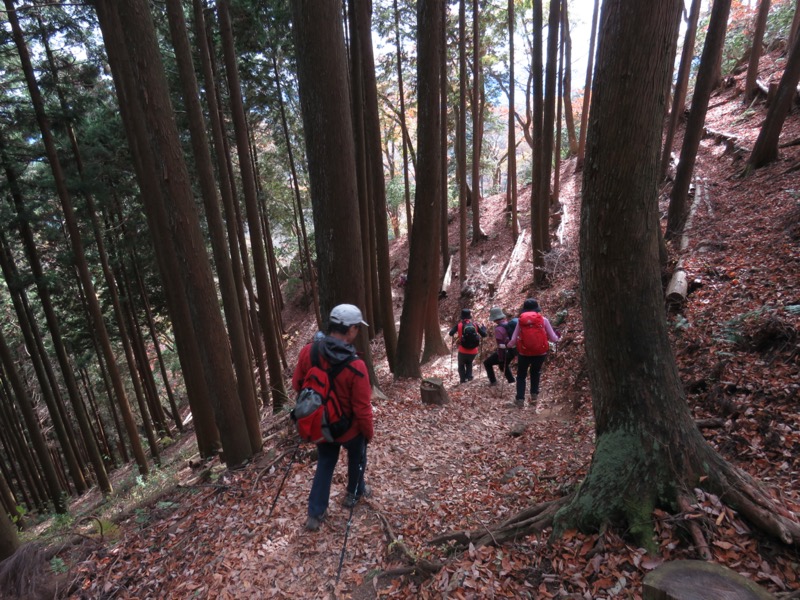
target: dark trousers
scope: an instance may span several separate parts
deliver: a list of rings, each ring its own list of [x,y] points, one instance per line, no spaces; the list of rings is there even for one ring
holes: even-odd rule
[[[500,366],[502,369],[507,381],[512,384],[515,380],[511,367],[511,363],[516,355],[515,351],[511,349],[506,349],[503,362],[499,359],[499,351],[494,351],[483,363],[490,382],[495,384],[496,380],[494,370],[494,366]]]
[[[327,509],[329,502],[330,490],[335,467],[338,462],[340,447],[344,447],[347,451],[348,461],[348,477],[347,492],[360,496],[364,490],[364,476],[367,460],[367,443],[362,433],[351,440],[342,444],[324,442],[317,445],[318,453],[318,458],[316,470],[309,497],[308,516],[319,518]]]
[[[460,382],[463,383],[473,379],[472,369],[473,371],[473,362],[476,354],[466,354],[458,351],[458,356],[457,363]]]
[[[539,393],[539,389],[541,370],[547,355],[533,356],[528,356],[520,354],[518,357],[518,362],[516,386],[516,400],[524,400],[525,396],[526,380],[529,369],[530,370],[531,386],[531,395]]]

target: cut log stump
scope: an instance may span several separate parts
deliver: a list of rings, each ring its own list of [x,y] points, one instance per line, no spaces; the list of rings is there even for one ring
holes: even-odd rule
[[[643,582],[643,600],[775,600],[775,597],[757,584],[726,567],[715,563],[693,560],[678,560],[665,563],[646,575]]]
[[[440,406],[449,403],[450,400],[441,378],[430,377],[422,380],[420,387],[421,399],[424,404],[432,404]]]

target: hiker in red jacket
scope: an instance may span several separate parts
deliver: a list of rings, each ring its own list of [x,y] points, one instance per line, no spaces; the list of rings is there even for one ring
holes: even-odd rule
[[[307,345],[299,352],[298,363],[292,378],[292,386],[295,392],[299,392],[303,386],[306,374],[312,366],[311,355],[312,344],[317,344],[324,368],[328,369],[337,364],[347,361],[347,368],[342,369],[333,382],[337,396],[345,413],[351,415],[352,424],[347,431],[333,442],[322,442],[317,444],[318,454],[317,466],[309,497],[308,516],[305,527],[312,532],[318,530],[325,518],[329,500],[331,483],[341,447],[347,449],[348,461],[348,473],[347,494],[343,502],[344,507],[352,507],[363,497],[370,497],[371,490],[364,480],[367,457],[367,445],[373,437],[373,416],[371,402],[371,385],[365,362],[355,356],[356,352],[352,344],[359,334],[361,325],[367,326],[359,309],[352,304],[340,304],[331,311],[327,335],[322,339]]]
[[[494,371],[494,365],[502,366],[502,371],[508,383],[514,383],[515,378],[511,369],[511,363],[516,355],[516,351],[512,348],[507,347],[517,323],[510,323],[503,311],[499,306],[491,307],[489,317],[495,324],[494,332],[497,349],[485,359],[483,363],[488,377],[490,386],[496,386],[497,382]]]
[[[534,299],[529,298],[524,302],[517,326],[508,345],[512,348],[516,347],[518,351],[517,386],[515,404],[519,408],[524,408],[524,402],[527,372],[530,368],[531,386],[531,406],[535,408],[538,397],[541,371],[549,348],[549,342],[556,342],[561,338],[553,329],[548,319],[542,316],[538,302]]]
[[[487,333],[485,326],[472,323],[471,309],[465,308],[461,310],[461,318],[457,324],[452,327],[449,333],[451,337],[458,335],[458,357],[457,361],[460,383],[465,383],[473,380],[472,370],[474,358],[478,353],[482,338],[486,337]]]

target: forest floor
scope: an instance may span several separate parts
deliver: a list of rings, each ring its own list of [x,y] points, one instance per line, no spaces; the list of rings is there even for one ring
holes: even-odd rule
[[[517,259],[500,282],[514,247],[503,195],[487,197],[480,208],[486,240],[469,247],[468,298],[458,295],[463,283],[455,278],[440,308],[443,335],[454,323],[462,306],[470,306],[477,321],[487,322],[491,305],[515,314],[526,297],[535,296],[550,319],[560,315],[562,340],[544,368],[539,408],[511,409],[513,385],[490,386],[477,359],[475,381],[459,386],[453,356],[444,355],[422,366],[424,375],[443,379],[451,402],[441,407],[421,404],[418,380],[393,380],[379,336],[371,346],[383,397],[373,399],[376,433],[369,449],[367,479],[375,494],[351,511],[341,506],[346,475],[343,463],[337,467],[328,518],[318,533],[304,531],[307,498],[316,463],[305,447],[290,466],[293,444],[284,416],[264,419],[265,448],[248,467],[231,472],[220,466],[190,468],[191,434],[172,447],[176,471],[155,499],[126,512],[105,537],[87,534],[59,555],[69,570],[58,578],[59,596],[79,599],[144,598],[641,598],[643,576],[667,559],[700,558],[686,525],[699,522],[715,559],[780,596],[800,598],[800,552],[762,535],[718,499],[698,491],[689,513],[655,512],[660,555],[649,555],[613,529],[590,536],[571,531],[557,541],[546,532],[503,544],[456,552],[428,541],[450,531],[487,529],[532,504],[560,497],[579,483],[590,465],[594,439],[593,414],[584,354],[577,257],[580,181],[570,160],[561,169],[562,216],[548,263],[549,279],[546,289],[530,290],[531,259]],[[706,127],[729,136],[704,137],[695,170],[706,190],[682,258],[691,284],[687,302],[668,311],[673,347],[695,419],[713,419],[702,429],[707,440],[726,458],[759,479],[786,508],[800,515],[800,186],[800,145],[783,148],[776,162],[744,178],[738,177],[765,114],[764,104],[742,105],[740,75],[713,96]],[[284,314],[289,365],[317,328],[310,314],[292,303]],[[404,238],[392,242],[393,278],[405,272],[407,256]],[[783,130],[783,141],[800,138],[800,118],[796,107]],[[406,568],[424,558],[443,565],[432,575]],[[774,77],[782,62],[766,56],[761,78]],[[450,241],[457,251],[458,218],[450,219]],[[403,289],[396,286],[396,316],[399,320]],[[521,227],[529,230],[529,212],[520,212]],[[529,205],[529,189],[521,192],[519,206]],[[492,352],[487,340],[481,353]],[[520,424],[521,435],[510,434]]]

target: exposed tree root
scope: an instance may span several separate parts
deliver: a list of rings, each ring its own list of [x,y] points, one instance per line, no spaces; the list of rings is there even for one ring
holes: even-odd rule
[[[471,531],[464,530],[444,534],[432,539],[427,542],[432,545],[439,545],[454,541],[457,547],[467,547],[471,542],[475,548],[490,544],[498,546],[504,542],[537,533],[552,525],[556,512],[562,507],[571,501],[574,493],[561,498],[541,503],[523,510],[506,520],[492,527],[484,526],[481,530]]]
[[[389,552],[397,551],[401,554],[403,559],[409,566],[385,571],[376,575],[377,578],[384,578],[417,573],[428,576],[438,572],[444,567],[444,564],[436,561],[431,561],[415,555],[406,545],[403,541],[397,538],[388,520],[379,510],[375,512],[381,522],[389,543]]]
[[[695,521],[687,520],[687,525],[694,541],[695,545],[703,559],[707,561],[713,559],[707,542],[697,522]],[[680,495],[678,498],[678,503],[681,509],[685,513],[692,512],[691,501],[686,495]]]
[[[796,522],[797,517],[768,495],[760,484],[743,471],[724,461],[720,461],[715,473],[701,486],[718,496],[724,502],[736,510],[760,530],[788,545],[800,545],[800,523]]]

